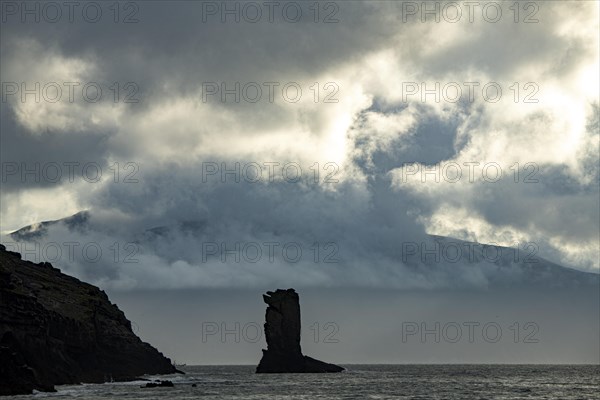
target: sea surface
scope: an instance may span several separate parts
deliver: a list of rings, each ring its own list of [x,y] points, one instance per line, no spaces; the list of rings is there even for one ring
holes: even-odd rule
[[[38,393],[28,396],[13,396],[14,399],[52,398],[59,399],[170,399],[174,400],[191,399],[404,399],[600,399],[600,366],[564,365],[351,365],[345,365],[348,371],[338,374],[254,374],[254,366],[194,366],[182,367],[187,375],[172,375],[146,378],[170,379],[175,384],[175,388],[139,388],[145,381],[57,386],[58,393]]]

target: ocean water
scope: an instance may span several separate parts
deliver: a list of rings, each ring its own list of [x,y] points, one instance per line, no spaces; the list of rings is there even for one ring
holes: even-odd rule
[[[174,400],[191,399],[398,399],[600,399],[600,366],[562,365],[547,366],[537,365],[346,365],[347,371],[339,374],[254,374],[254,366],[194,366],[184,367],[185,375],[160,376],[156,378],[173,380],[175,388],[140,388],[144,381],[120,383],[92,384],[57,386],[58,393],[37,393],[32,396],[14,396],[15,399],[50,398],[63,399],[170,399]]]

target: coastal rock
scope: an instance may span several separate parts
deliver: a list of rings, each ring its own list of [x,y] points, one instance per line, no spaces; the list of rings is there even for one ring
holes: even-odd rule
[[[155,382],[151,382],[144,385],[139,388],[148,388],[167,387],[174,387],[174,385],[172,381],[166,380],[155,380]]]
[[[263,351],[263,356],[256,370],[257,373],[309,373],[342,372],[344,368],[317,360],[302,354],[300,343],[301,324],[300,315],[299,297],[294,289],[283,290],[279,289],[274,292],[269,291],[263,298],[264,302],[268,305],[266,313],[266,320],[264,327],[268,349]]]
[[[131,323],[117,306],[111,303],[105,293],[96,287],[64,274],[47,262],[36,264],[22,259],[19,253],[7,251],[4,245],[0,245],[0,377],[0,395],[30,394],[35,389],[41,391],[52,391],[55,384],[99,383],[111,380],[130,380],[145,374],[167,374],[177,372],[171,361],[149,344],[141,341],[132,331]]]

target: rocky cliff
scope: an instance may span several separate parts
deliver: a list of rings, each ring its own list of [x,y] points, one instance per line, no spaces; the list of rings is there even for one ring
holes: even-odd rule
[[[149,344],[143,342],[133,333],[130,322],[116,305],[111,303],[105,293],[96,287],[64,274],[49,263],[36,264],[22,260],[19,253],[8,251],[0,244],[0,395],[29,394],[32,390],[51,391],[54,385],[84,382],[98,383],[110,380],[128,380],[144,374],[164,374],[176,372],[170,361]]]
[[[302,354],[300,343],[301,325],[300,314],[299,297],[294,289],[283,290],[279,289],[274,292],[269,291],[263,298],[268,307],[266,313],[266,321],[264,326],[268,349],[263,351],[263,356],[256,370],[257,373],[307,373],[342,372],[344,368],[317,360]]]

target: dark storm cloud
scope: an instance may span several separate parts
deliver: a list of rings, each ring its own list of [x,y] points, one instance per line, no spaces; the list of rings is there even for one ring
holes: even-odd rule
[[[299,79],[316,74],[338,63],[361,57],[366,49],[373,49],[383,45],[378,35],[392,34],[395,28],[371,23],[377,18],[376,7],[361,2],[342,4],[339,13],[344,18],[339,23],[325,24],[312,22],[308,16],[297,23],[287,23],[278,18],[276,23],[270,23],[264,18],[258,23],[221,23],[216,17],[202,23],[202,2],[171,3],[159,1],[139,2],[138,23],[116,24],[106,17],[95,23],[61,21],[56,24],[23,24],[13,17],[4,25],[3,40],[9,43],[17,38],[28,37],[38,38],[51,43],[67,57],[91,56],[99,63],[102,77],[118,80],[135,79],[143,89],[156,96],[173,95],[196,89],[204,80],[240,80],[247,77],[257,81],[295,78]],[[166,81],[174,85],[168,91],[161,89]]]
[[[15,120],[13,112],[7,107],[2,107],[0,127],[2,134],[0,157],[2,161],[2,188],[4,194],[19,190],[25,190],[29,188],[43,188],[54,187],[69,183],[71,171],[74,182],[82,180],[82,169],[88,162],[99,166],[107,171],[108,163],[106,159],[109,151],[107,140],[112,132],[100,131],[82,135],[75,131],[63,132],[46,131],[41,135],[31,135],[21,126]]]

